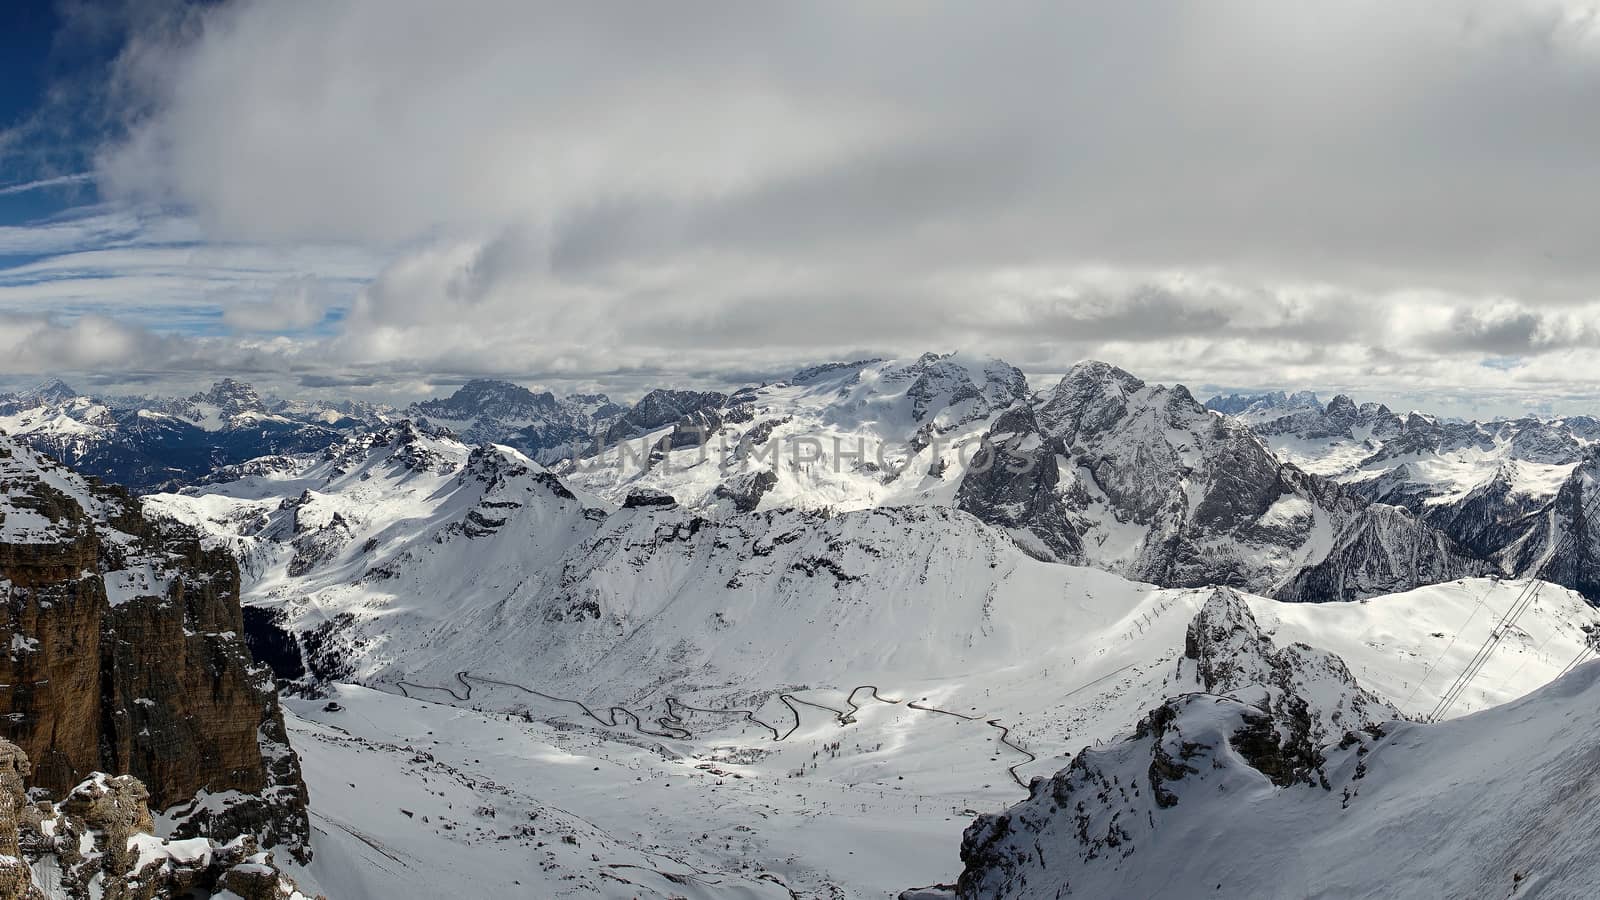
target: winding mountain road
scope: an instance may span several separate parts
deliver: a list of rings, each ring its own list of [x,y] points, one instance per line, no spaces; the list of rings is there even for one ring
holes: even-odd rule
[[[1028,758],[1006,768],[1014,782],[1025,789],[1029,786],[1017,772],[1019,768],[1036,761],[1038,756],[1011,740],[1009,727],[999,721],[926,705],[918,701],[883,697],[877,685],[863,684],[852,688],[846,696],[846,710],[798,697],[790,693],[780,693],[778,698],[790,711],[795,720],[785,731],[758,717],[756,711],[742,708],[716,709],[691,706],[672,696],[665,697],[667,713],[654,719],[660,730],[645,727],[641,716],[626,707],[609,706],[604,717],[580,700],[555,695],[519,684],[482,676],[464,670],[456,673],[455,678],[462,687],[461,693],[451,686],[425,685],[403,680],[395,682],[404,696],[413,697],[408,689],[445,692],[458,702],[469,702],[473,695],[473,682],[511,688],[548,701],[576,706],[586,717],[607,728],[622,727],[619,717],[630,720],[634,731],[647,736],[681,740],[693,739],[694,735],[678,714],[678,710],[709,715],[735,716],[772,733],[774,743],[785,741],[802,726],[801,705],[831,713],[842,728],[854,723],[862,705],[855,700],[858,694],[866,690],[874,701],[968,721],[982,721],[999,732],[996,739],[999,744]]]

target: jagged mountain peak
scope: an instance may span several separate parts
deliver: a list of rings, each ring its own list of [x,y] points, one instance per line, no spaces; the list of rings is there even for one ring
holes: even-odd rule
[[[1124,415],[1130,397],[1146,387],[1145,382],[1125,370],[1101,361],[1090,360],[1074,365],[1048,394],[1038,413],[1041,424],[1047,431],[1072,434],[1082,431],[1100,431],[1110,427]]]
[[[912,383],[905,393],[913,400],[912,415],[920,423],[932,413],[973,400],[973,409],[953,417],[969,420],[1004,408],[1027,397],[1027,379],[1019,369],[997,358],[958,353],[941,354],[928,352],[909,365],[887,368],[881,379],[890,384],[910,379]]]
[[[1230,587],[1215,588],[1186,630],[1185,657],[1196,665],[1196,674],[1205,691],[1220,695],[1257,696],[1256,702],[1274,713],[1283,725],[1302,717],[1298,707],[1303,701],[1309,721],[1298,736],[1285,734],[1285,740],[1301,740],[1315,746],[1336,740],[1346,731],[1398,718],[1401,712],[1383,698],[1359,686],[1340,657],[1299,643],[1279,648],[1261,627],[1244,595]]]
[[[253,386],[247,383],[228,377],[215,382],[209,391],[196,393],[189,398],[192,402],[212,405],[218,407],[225,416],[234,416],[248,413],[267,413],[265,405]]]
[[[1126,370],[1107,362],[1099,360],[1085,360],[1072,365],[1064,375],[1061,383],[1113,385],[1119,387],[1124,394],[1130,394],[1142,389],[1145,385],[1144,381]]]
[[[1348,394],[1341,393],[1334,396],[1327,404],[1324,409],[1324,414],[1329,416],[1344,415],[1355,415],[1358,411],[1357,406],[1353,400]]]
[[[682,422],[696,428],[712,424],[712,418],[707,415],[729,401],[729,396],[721,392],[684,390],[657,388],[646,393],[631,407],[613,420],[604,434],[603,444],[610,445],[646,434],[652,431]]]
[[[1053,777],[1034,780],[1027,799],[1002,813],[979,816],[965,832],[960,851],[966,868],[954,888],[926,892],[923,896],[963,898],[1052,898],[1067,895],[1099,896],[1148,895],[1150,891],[1118,891],[1115,887],[1135,880],[1126,870],[1140,868],[1140,856],[1163,843],[1182,844],[1165,832],[1184,834],[1218,797],[1260,798],[1284,790],[1331,792],[1329,746],[1338,741],[1348,748],[1382,730],[1399,715],[1395,708],[1359,685],[1339,656],[1298,643],[1280,648],[1260,627],[1245,598],[1223,587],[1213,592],[1188,626],[1178,680],[1193,683],[1197,691],[1173,696],[1149,712],[1127,738],[1102,748],[1086,748]]]
[[[477,378],[465,382],[449,396],[415,403],[405,411],[409,417],[449,428],[470,443],[498,443],[512,446],[545,463],[572,456],[593,442],[596,433],[613,422],[625,411],[603,394],[576,394],[562,398],[548,391],[535,391],[521,385],[499,379]]]
[[[104,409],[97,402],[80,394],[60,378],[51,378],[27,389],[0,395],[0,415],[12,415],[38,410],[64,409],[69,406],[85,409],[92,407]]]
[[[1063,437],[1070,443],[1080,439],[1114,439],[1114,433],[1138,420],[1136,431],[1126,436],[1128,441],[1184,442],[1173,433],[1162,429],[1213,431],[1230,434],[1248,442],[1260,443],[1247,428],[1229,418],[1219,416],[1198,401],[1184,384],[1151,384],[1115,366],[1096,360],[1074,366],[1051,391],[1041,394],[1036,409],[1041,427],[1048,433]]]
[[[1290,393],[1282,390],[1276,390],[1254,394],[1233,393],[1226,395],[1218,394],[1205,402],[1206,408],[1228,415],[1236,416],[1251,421],[1264,421],[1293,412],[1314,411],[1321,412],[1323,405],[1314,391],[1302,390]]]
[[[42,404],[64,402],[80,396],[77,390],[59,378],[50,378],[32,387],[18,393],[17,397],[33,400]]]
[[[1317,893],[1317,886],[1337,885],[1339,896],[1370,898],[1397,896],[1591,896],[1600,882],[1589,821],[1578,812],[1587,798],[1582,771],[1597,750],[1592,731],[1573,727],[1600,697],[1600,664],[1589,664],[1532,695],[1477,715],[1437,725],[1398,721],[1353,730],[1336,744],[1319,748],[1320,770],[1311,785],[1274,777],[1298,755],[1270,732],[1283,718],[1235,699],[1200,693],[1171,698],[1146,717],[1133,736],[1106,747],[1086,749],[1053,778],[1036,781],[1028,799],[1000,814],[981,817],[966,830],[961,851],[965,869],[956,885],[902,894],[928,900],[1044,900],[1048,898],[1169,896],[1290,897]]]
[[[458,420],[479,417],[507,419],[512,418],[525,418],[555,409],[558,401],[551,392],[535,392],[524,386],[508,381],[484,378],[476,378],[465,382],[448,397],[416,403],[416,410],[424,415]]]

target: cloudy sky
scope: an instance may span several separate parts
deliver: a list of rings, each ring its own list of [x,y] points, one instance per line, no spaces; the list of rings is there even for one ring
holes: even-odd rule
[[[1206,387],[1307,387],[1454,410],[1600,407],[1600,18],[1590,4],[1552,0],[1081,2],[538,3],[531,0],[326,0],[314,3],[73,2],[8,5],[0,75],[0,372],[85,372],[105,383],[201,380],[224,371],[282,385],[403,393],[479,373],[549,384],[747,380],[824,359],[963,348],[993,352],[1036,374],[1089,357],[1108,359],[1149,378]]]

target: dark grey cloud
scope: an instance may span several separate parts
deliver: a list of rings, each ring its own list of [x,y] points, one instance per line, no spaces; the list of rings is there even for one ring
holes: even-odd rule
[[[322,373],[303,373],[296,378],[298,385],[305,388],[316,389],[363,387],[370,387],[386,383],[390,380],[377,375],[326,374]]]

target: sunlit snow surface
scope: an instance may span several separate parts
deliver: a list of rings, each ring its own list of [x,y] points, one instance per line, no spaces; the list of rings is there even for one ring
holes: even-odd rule
[[[465,883],[487,896],[601,896],[759,897],[780,884],[807,896],[886,897],[907,886],[954,880],[960,834],[974,811],[994,811],[1024,796],[1006,770],[1015,764],[1023,780],[1060,769],[1076,749],[1117,738],[1161,698],[1195,688],[1172,680],[1186,625],[1208,593],[1153,590],[1087,570],[1045,566],[1061,579],[1030,584],[1033,605],[1073,609],[1045,628],[1045,613],[1033,637],[988,660],[952,667],[936,655],[896,655],[893,635],[878,635],[887,655],[903,660],[892,670],[814,667],[792,693],[799,699],[847,711],[852,687],[872,682],[885,700],[926,699],[923,705],[979,717],[968,720],[854,694],[860,709],[844,727],[831,712],[801,704],[801,726],[779,744],[766,729],[737,718],[678,712],[693,739],[658,738],[598,725],[571,706],[477,680],[467,702],[443,690],[411,690],[426,701],[348,686],[335,693],[341,712],[322,712],[323,701],[290,701],[292,734],[311,786],[319,856],[305,875],[332,896],[431,897]],[[1280,644],[1302,639],[1342,655],[1358,679],[1412,713],[1426,713],[1522,586],[1474,579],[1357,604],[1293,605],[1252,598],[1252,609]],[[1577,651],[1581,624],[1598,621],[1593,609],[1563,589],[1547,586],[1453,714],[1507,701],[1547,681]],[[801,680],[783,679],[679,698],[685,703],[723,709],[747,695],[761,720],[786,730],[796,719],[782,703],[755,699]],[[586,695],[591,704],[626,700],[648,722],[671,687],[618,686]],[[768,647],[775,656],[805,644],[821,659],[840,652],[837,637],[774,631]],[[1039,757],[1035,763],[1000,743],[990,719],[1011,727],[1011,739]],[[996,608],[995,616],[1031,615],[1019,606]]]

